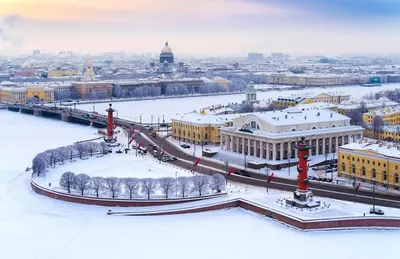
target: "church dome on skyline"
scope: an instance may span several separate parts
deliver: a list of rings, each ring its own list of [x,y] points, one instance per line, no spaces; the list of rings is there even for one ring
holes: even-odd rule
[[[168,41],[166,41],[165,44],[164,48],[161,50],[161,53],[172,53],[172,49],[168,46]]]
[[[166,62],[172,64],[174,63],[174,55],[171,48],[169,47],[168,42],[167,40],[164,47],[161,51],[160,56],[160,63],[162,64]]]

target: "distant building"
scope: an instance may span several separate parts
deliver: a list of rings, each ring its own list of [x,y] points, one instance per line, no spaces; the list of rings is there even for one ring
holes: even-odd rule
[[[284,54],[282,53],[271,53],[271,57],[274,58],[284,58]]]
[[[41,54],[41,51],[39,50],[33,50],[32,54],[35,56],[37,56]]]
[[[27,85],[29,86],[17,87],[0,87],[0,101],[15,103],[24,103],[31,98],[36,98],[40,101],[47,102],[54,101],[54,91],[53,89],[43,85]]]
[[[88,81],[90,82],[73,82],[71,86],[71,94],[73,98],[84,99],[89,99],[93,94],[93,98],[96,99],[94,95],[103,96],[99,99],[111,98],[112,94],[112,86],[110,83],[104,82]]]
[[[252,61],[261,60],[264,58],[263,54],[261,53],[248,53],[248,60]]]
[[[173,64],[174,62],[174,55],[171,48],[169,47],[168,42],[167,40],[164,47],[161,51],[160,58],[160,64],[164,64],[166,62],[170,64]]]
[[[47,76],[48,78],[55,77],[60,77],[75,76],[77,75],[77,71],[75,70],[59,69],[55,69],[57,70],[52,70],[48,71]]]
[[[257,102],[257,92],[254,88],[254,83],[252,82],[250,82],[247,89],[246,94],[246,98],[245,103],[248,104],[253,104]]]
[[[318,94],[312,97],[308,98],[303,102],[306,103],[318,103],[316,102],[324,103],[333,104],[337,105],[344,101],[348,101],[350,99],[351,95],[349,95],[342,93],[332,93],[326,92],[328,93],[324,93]]]

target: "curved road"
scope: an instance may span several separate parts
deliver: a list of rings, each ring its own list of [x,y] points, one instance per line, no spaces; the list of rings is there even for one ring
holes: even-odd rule
[[[372,204],[390,207],[400,208],[400,196],[395,194],[376,191],[374,200],[372,191],[360,189],[355,193],[354,188],[332,184],[326,184],[318,182],[310,182],[308,185],[316,196],[332,198],[340,200],[353,201],[368,204]],[[150,141],[154,142],[158,147],[164,148],[167,153],[180,159],[169,163],[185,168],[191,169],[197,157],[184,153],[180,148],[172,144],[162,137],[157,136],[154,138],[150,136],[151,131],[140,125],[136,125],[128,120],[117,119],[117,123],[130,129],[134,128],[139,130],[148,137],[136,136],[137,140],[143,142],[144,146],[148,147],[148,152],[152,154],[153,150],[150,147]],[[210,174],[217,172],[224,173],[228,180],[245,184],[264,187],[267,187],[267,176],[262,174],[246,171],[249,177],[233,174],[227,176],[226,172],[225,165],[202,158],[196,169],[199,173]],[[273,182],[268,183],[268,188],[289,191],[294,191],[297,187],[297,180],[293,179],[274,177]]]

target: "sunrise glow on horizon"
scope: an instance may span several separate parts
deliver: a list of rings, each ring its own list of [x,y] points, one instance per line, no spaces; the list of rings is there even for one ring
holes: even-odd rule
[[[388,0],[383,3],[375,0],[356,0],[348,1],[344,4],[338,0],[321,1],[317,0],[289,0],[285,1],[271,0],[152,0],[145,1],[135,0],[117,0],[107,1],[85,0],[65,0],[61,1],[41,0],[0,0],[0,54],[28,52],[36,48],[46,51],[70,50],[77,52],[101,52],[121,50],[131,52],[158,52],[167,38],[176,53],[223,54],[238,54],[250,51],[303,53],[340,52],[396,52],[400,39],[397,32],[400,28],[400,1]]]

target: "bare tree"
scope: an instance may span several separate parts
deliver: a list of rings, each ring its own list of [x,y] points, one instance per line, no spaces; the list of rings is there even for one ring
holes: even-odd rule
[[[125,187],[128,193],[129,193],[130,199],[136,194],[139,188],[140,184],[140,180],[136,178],[124,178],[123,180],[122,178]]]
[[[80,159],[82,159],[83,155],[87,152],[87,148],[85,144],[83,143],[77,143],[75,144],[74,145],[75,149],[76,149]]]
[[[65,160],[68,159],[69,155],[69,147],[60,147],[62,148],[58,148],[57,154],[58,160],[62,163],[64,163]]]
[[[204,192],[208,191],[210,182],[210,176],[204,175],[196,175],[191,178],[192,185],[192,191],[194,192],[198,192],[200,197]]]
[[[90,187],[91,177],[89,175],[85,174],[77,174],[75,178],[75,185],[77,189],[81,192],[81,195],[83,195],[84,191],[89,189]]]
[[[107,154],[109,152],[110,148],[108,144],[104,142],[101,142],[99,148],[101,153],[103,154]]]
[[[222,192],[220,191],[225,190],[226,186],[226,179],[220,174],[213,174],[211,178],[211,188],[212,190],[216,190],[218,192]]]
[[[71,189],[75,184],[75,174],[72,172],[66,172],[61,176],[60,181],[60,186],[68,191],[69,194]]]
[[[96,142],[87,142],[86,145],[87,150],[91,157],[94,153],[95,153],[99,152],[100,148],[100,144]]]
[[[141,192],[147,195],[147,198],[150,199],[150,195],[155,193],[155,191],[157,188],[157,182],[155,179],[149,178],[145,178],[141,180]]]
[[[179,177],[177,180],[177,187],[176,187],[182,196],[183,197],[185,197],[186,196],[190,189],[190,177]]]
[[[73,160],[74,155],[77,155],[78,153],[77,148],[76,150],[76,146],[72,145],[66,147],[68,151],[68,156],[71,161]]]
[[[162,178],[158,179],[158,182],[160,187],[165,195],[166,199],[168,199],[168,195],[174,191],[175,187],[175,183],[176,183],[174,178],[170,177],[164,177],[166,178]]]
[[[47,155],[49,159],[49,165],[52,166],[56,164],[57,156],[57,151],[54,149],[49,150],[45,151],[45,152]]]
[[[104,182],[104,178],[102,177],[92,177],[90,183],[90,188],[96,192],[96,197],[99,197],[99,192],[102,190]]]
[[[351,125],[359,125],[357,126],[363,125],[363,122],[361,109],[357,109],[349,112],[347,116],[351,119],[350,122]]]
[[[108,177],[104,179],[104,186],[106,190],[108,190],[112,197],[113,198],[115,198],[116,194],[119,192],[120,188],[120,182],[119,178],[115,177]]]
[[[33,159],[32,163],[32,167],[33,173],[37,174],[37,176],[41,176],[40,175],[45,173],[46,168],[48,165],[43,155],[39,154]]]
[[[382,131],[384,124],[384,122],[381,116],[375,116],[372,123],[373,134],[374,138],[377,138],[377,134]]]

